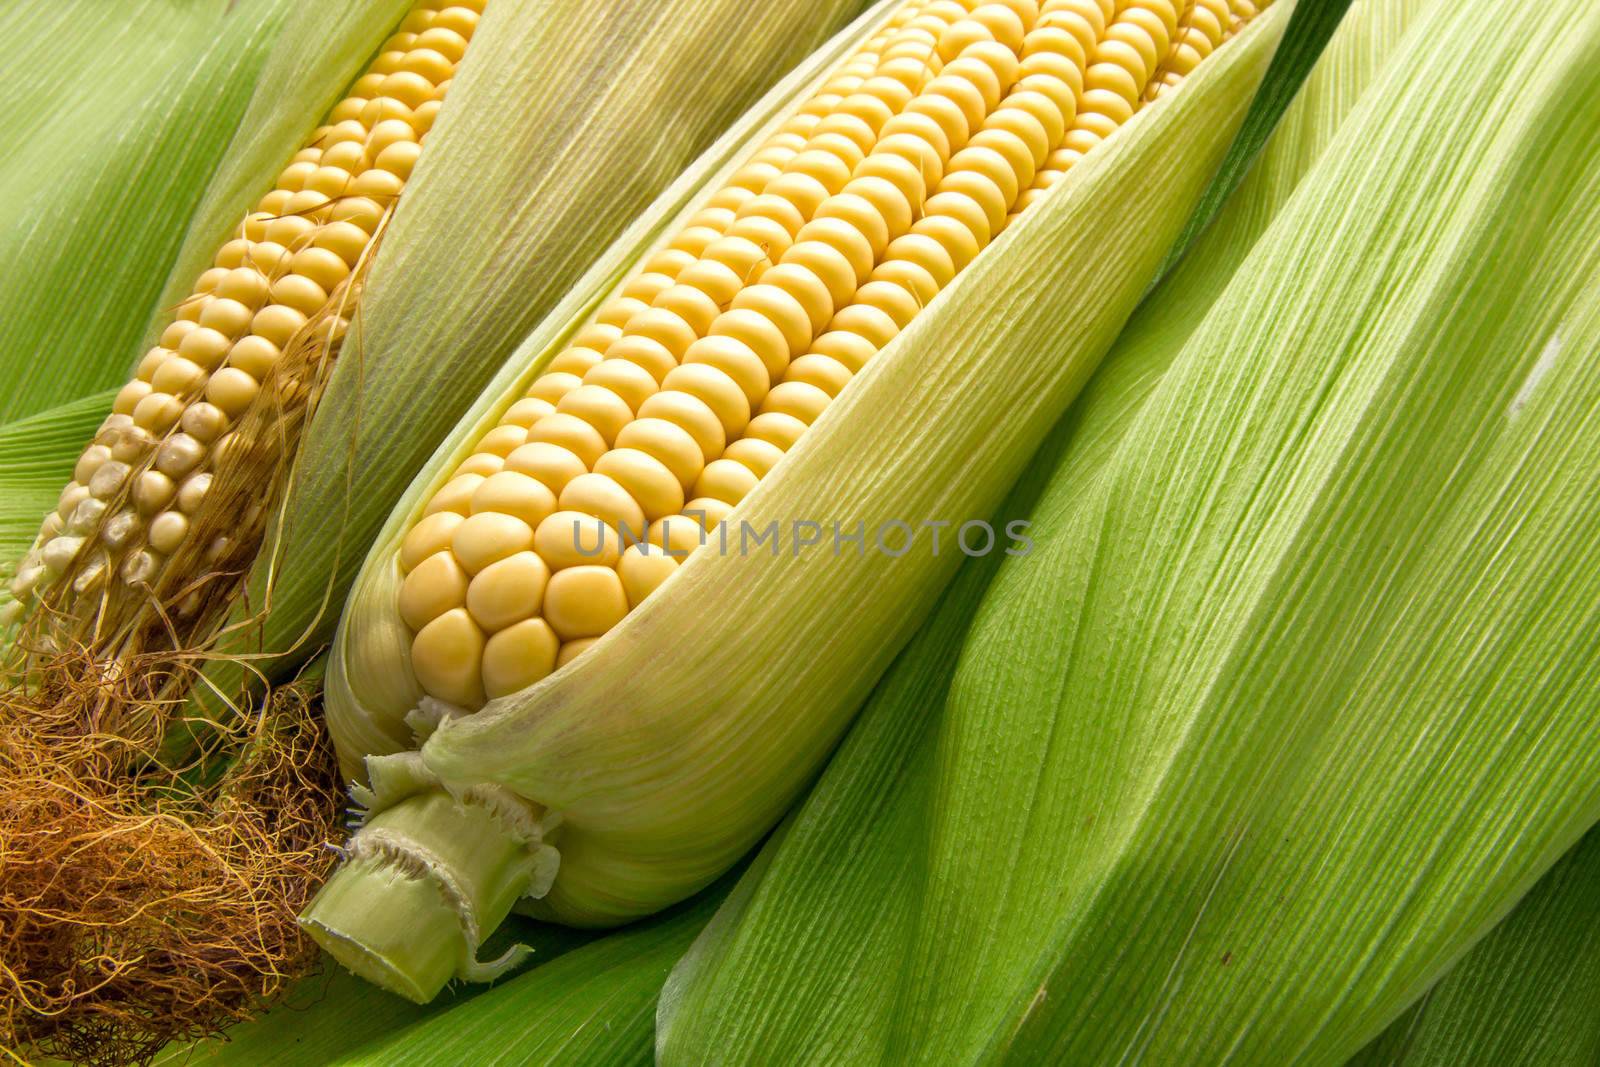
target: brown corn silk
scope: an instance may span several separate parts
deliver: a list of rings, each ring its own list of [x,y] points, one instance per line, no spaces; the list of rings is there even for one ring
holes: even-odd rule
[[[331,747],[305,684],[289,685],[223,717],[202,717],[185,701],[248,574],[360,297],[364,275],[475,29],[484,0],[418,0],[366,70],[220,250],[121,392],[12,582],[14,631],[5,654],[0,719],[0,1047],[32,1046],[72,1061],[118,1063],[147,1059],[169,1040],[201,1037],[255,1013],[316,960],[294,917],[328,869],[341,795]]]

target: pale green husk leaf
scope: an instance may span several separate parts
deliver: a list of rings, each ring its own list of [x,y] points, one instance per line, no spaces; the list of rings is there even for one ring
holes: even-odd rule
[[[130,375],[190,220],[223,160],[251,135],[240,123],[296,6],[291,0],[125,0],[15,0],[6,6],[6,107],[0,117],[0,332],[0,422],[9,422],[121,383]],[[293,96],[293,87],[277,84],[270,87],[277,97]]]

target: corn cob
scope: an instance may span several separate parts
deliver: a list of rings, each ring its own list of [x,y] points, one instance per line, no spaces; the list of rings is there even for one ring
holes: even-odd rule
[[[10,585],[13,615],[30,608],[47,629],[38,636],[47,650],[93,626],[102,652],[129,641],[138,622],[149,622],[148,603],[174,598],[179,620],[196,616],[206,599],[190,586],[198,562],[216,570],[241,561],[260,536],[267,516],[259,501],[241,517],[233,513],[237,494],[212,493],[218,479],[237,480],[241,466],[256,466],[276,443],[246,439],[277,423],[277,434],[289,435],[302,424],[347,329],[371,250],[405,187],[473,35],[485,0],[419,0],[367,69],[223,246],[115,400],[112,412],[79,458],[71,480]]]
[[[341,870],[303,919],[325,946],[364,975],[421,1000],[453,976],[487,977],[513,962],[476,963],[475,947],[521,896],[534,913],[581,924],[611,923],[671,903],[714,877],[772,821],[820,757],[949,564],[902,560],[875,570],[840,563],[826,601],[841,609],[882,578],[887,595],[857,612],[882,630],[865,646],[794,658],[764,681],[719,670],[727,641],[709,647],[692,610],[748,608],[754,633],[739,653],[754,658],[804,625],[763,594],[774,580],[760,562],[702,548],[735,521],[773,519],[779,486],[791,519],[830,481],[834,505],[862,504],[874,518],[941,503],[983,515],[1026,452],[1088,368],[1034,365],[1044,330],[971,340],[994,364],[980,381],[933,340],[1016,266],[982,253],[997,240],[1017,256],[1044,255],[1032,217],[1065,218],[1062,198],[1046,195],[1140,110],[1191,8],[1168,0],[1056,0],[961,4],[941,0],[893,7],[856,53],[728,174],[592,319],[554,321],[529,340],[530,354],[418,481],[370,556],[342,622],[330,665],[327,715],[348,767],[367,769],[369,814]],[[883,468],[853,469],[847,442],[886,394],[936,414],[963,392],[992,416],[1009,404],[1018,420],[997,447],[994,424],[956,426],[938,454],[951,463],[970,444],[980,456],[953,493],[866,493],[875,480],[910,476],[918,465],[907,451],[877,452]],[[685,779],[703,741],[769,729],[782,766]],[[1179,212],[1237,112],[1211,119],[1197,151],[1145,197]],[[1139,266],[1126,264],[1082,323],[1090,347],[1131,309]],[[1237,62],[1213,67],[1232,101],[1246,96],[1276,35],[1264,29]],[[695,666],[635,679],[643,658],[678,633]],[[739,812],[725,827],[694,826],[698,813],[729,804]],[[825,567],[796,554],[783,581],[802,584]],[[1139,256],[1153,252],[1165,228],[1138,227]],[[1022,402],[1007,374],[1031,379],[1039,391]],[[1027,283],[1028,322],[1050,301]],[[909,370],[912,349],[944,369]],[[414,731],[427,739],[422,753],[404,753]]]
[[[555,359],[428,503],[398,554],[405,576],[396,607],[412,632],[411,666],[428,696],[467,709],[527,687],[586,650],[666,581],[823,412],[841,389],[1023,209],[1147,100],[1180,28],[1180,9],[1168,0],[1046,2],[908,5],[779,130]],[[1208,53],[1230,32],[1204,7],[1208,19],[1186,29]]]

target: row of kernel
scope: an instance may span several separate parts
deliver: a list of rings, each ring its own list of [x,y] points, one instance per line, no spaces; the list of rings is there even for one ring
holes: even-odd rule
[[[256,399],[262,381],[285,348],[355,268],[392,200],[400,193],[476,23],[481,1],[441,8],[418,6],[361,80],[284,172],[241,227],[241,237],[224,245],[155,347],[142,359],[135,378],[119,392],[110,415],[81,457],[54,513],[46,518],[35,553],[21,566],[12,590],[20,596],[66,570],[98,530],[99,553],[81,566],[76,585],[83,592],[105,575],[110,558],[123,554],[122,576],[131,583],[151,581],[163,560],[181,546],[213,480],[213,472],[234,444],[231,428]],[[337,317],[327,326],[330,341],[341,338],[346,322]],[[124,496],[127,504],[108,514]]]
[[[984,5],[975,20],[957,3],[937,3],[904,24],[905,35],[885,49],[876,74],[858,86],[834,79],[841,92],[789,120],[809,136],[785,162],[757,159],[740,174],[766,164],[762,192],[743,199],[724,238],[707,238],[699,258],[681,263],[672,285],[662,285],[648,308],[633,308],[627,326],[663,304],[701,313],[680,335],[643,336],[635,347],[654,351],[660,367],[638,386],[637,404],[618,403],[607,435],[593,405],[563,423],[581,386],[556,397],[556,412],[536,420],[529,439],[506,458],[536,482],[561,484],[559,512],[537,507],[539,523],[506,521],[535,495],[519,482],[520,499],[480,500],[514,489],[506,471],[478,474],[470,508],[442,507],[419,522],[401,555],[410,592],[402,591],[402,611],[417,634],[412,660],[427,691],[461,704],[479,700],[477,664],[481,657],[483,690],[494,696],[527,685],[563,660],[555,637],[566,637],[565,654],[576,653],[658,585],[666,558],[637,547],[620,558],[620,530],[636,531],[675,512],[729,439],[737,436],[793,352],[802,352],[832,313],[832,300],[849,297],[880,251],[849,222],[863,211],[884,227],[882,204],[907,220],[924,195],[928,147],[891,124],[967,44],[995,43],[983,20],[1016,23],[1018,16],[1001,5]],[[472,592],[521,587],[513,608]],[[983,92],[965,84],[951,95],[983,105]],[[574,544],[573,523],[593,531],[593,544]],[[971,59],[985,84],[996,79],[993,68]],[[965,21],[957,45],[939,38]],[[812,268],[826,263],[832,288]],[[470,522],[445,516],[470,510]],[[508,541],[521,550],[501,557]]]

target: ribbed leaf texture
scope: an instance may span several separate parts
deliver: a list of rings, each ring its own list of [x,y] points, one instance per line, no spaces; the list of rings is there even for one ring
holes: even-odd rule
[[[664,1062],[695,1062],[699,1048],[728,1048],[733,1060],[775,1047],[797,1062],[868,1062],[883,1057],[895,1006],[895,989],[881,977],[903,966],[922,862],[917,846],[925,819],[936,707],[944,700],[967,627],[1000,561],[992,556],[967,563],[935,613],[876,691],[860,722],[798,814],[782,848],[768,845],[772,871],[725,908],[675,972],[662,1008],[660,1051]],[[1172,275],[1140,306],[1100,369],[1037,457],[995,523],[1026,515],[1064,451],[1079,471],[1101,465],[1187,338],[1353,107],[1423,1],[1370,3],[1359,3],[1280,125],[1250,176]]]
[[[661,1060],[690,1063],[703,1048],[785,1049],[787,1061],[910,1061],[1339,1063],[1375,1035],[1499,917],[1600,811],[1594,773],[1596,521],[1592,454],[1600,370],[1583,358],[1600,339],[1600,290],[1591,288],[1600,222],[1592,63],[1600,17],[1576,2],[1543,9],[1510,41],[1491,10],[1433,5],[1194,332],[1170,331],[1171,354],[1117,387],[1109,376],[1020,490],[1012,513],[1032,515],[1038,552],[1006,563],[986,594],[984,568],[970,568],[883,688],[742,910],[690,952],[663,1000]],[[962,638],[963,617],[982,599],[975,628]]]
[[[1539,883],[1493,931],[1460,961],[1426,996],[1350,1062],[1350,1067],[1500,1067],[1510,1064],[1536,1064],[1542,1067],[1586,1067],[1600,1061],[1600,831],[1591,830]]]
[[[130,375],[188,224],[225,156],[233,149],[239,124],[293,4],[292,0],[138,0],[109,4],[94,0],[15,0],[6,6],[6,107],[0,125],[0,315],[0,422],[9,422],[116,385]],[[273,85],[275,95],[293,96],[295,86]],[[372,4],[338,5],[347,13]],[[324,24],[349,17],[325,14]]]

